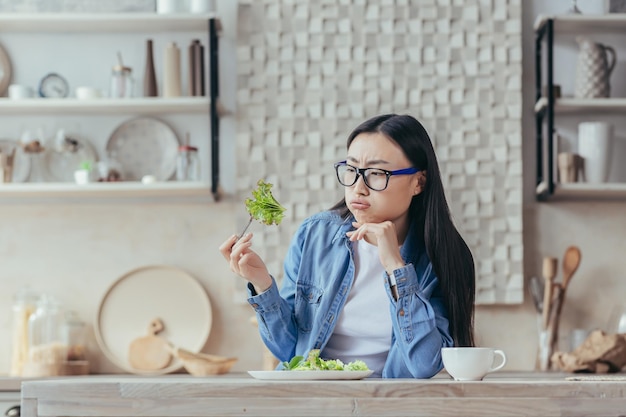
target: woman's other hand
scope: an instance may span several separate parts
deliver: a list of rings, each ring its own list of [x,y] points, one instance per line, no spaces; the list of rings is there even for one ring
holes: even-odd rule
[[[368,241],[373,244],[377,245],[381,262],[387,272],[390,273],[394,270],[403,267],[405,263],[401,256],[399,246],[395,225],[390,221],[386,221],[379,223],[365,223],[353,222],[352,225],[357,229],[346,233],[351,241],[365,239],[368,235]]]
[[[253,284],[258,293],[265,291],[271,286],[272,280],[265,264],[258,254],[251,249],[253,233],[248,233],[238,240],[238,236],[234,235],[229,238],[219,247],[219,251],[229,263],[231,271],[247,280]]]

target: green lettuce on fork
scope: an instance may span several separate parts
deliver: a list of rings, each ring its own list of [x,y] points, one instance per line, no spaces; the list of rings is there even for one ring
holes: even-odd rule
[[[367,364],[361,360],[357,360],[344,364],[341,360],[337,359],[325,360],[320,357],[320,349],[314,349],[309,351],[306,359],[302,356],[295,356],[289,361],[282,362],[283,370],[290,371],[322,371],[326,370],[345,371],[365,371],[369,370]]]
[[[247,198],[245,201],[245,205],[247,210],[250,215],[250,219],[244,229],[239,235],[239,239],[242,237],[254,219],[266,225],[279,225],[284,217],[285,208],[275,199],[271,192],[272,184],[268,183],[261,179],[257,183],[258,187],[252,191],[253,198]]]

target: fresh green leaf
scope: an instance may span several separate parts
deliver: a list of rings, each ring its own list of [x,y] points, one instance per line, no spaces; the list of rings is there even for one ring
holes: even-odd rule
[[[295,356],[288,362],[283,362],[283,366],[289,370],[291,370],[297,366],[304,358],[303,356]]]
[[[262,179],[257,182],[258,188],[252,191],[253,198],[249,198],[245,200],[246,208],[251,217],[264,224],[269,225],[275,224],[276,225],[280,224],[284,216],[284,211],[286,210],[274,197],[271,192],[272,184],[264,182]]]

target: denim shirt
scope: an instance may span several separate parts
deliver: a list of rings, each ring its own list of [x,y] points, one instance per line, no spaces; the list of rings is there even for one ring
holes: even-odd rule
[[[335,211],[325,211],[307,218],[301,225],[292,240],[284,264],[284,277],[280,291],[274,279],[270,288],[258,295],[250,284],[248,301],[257,314],[261,339],[279,361],[287,361],[297,355],[306,355],[311,348],[323,350],[333,332],[338,317],[346,301],[355,276],[352,243],[345,234],[352,229],[354,218],[342,219]],[[393,272],[397,282],[398,301],[394,301],[386,272],[381,278],[385,283],[385,289],[390,300],[390,312],[393,326],[389,353],[382,374],[383,378],[430,378],[442,369],[441,348],[454,344],[449,333],[447,314],[438,282],[429,259],[412,227],[401,249],[401,254],[407,265]]]

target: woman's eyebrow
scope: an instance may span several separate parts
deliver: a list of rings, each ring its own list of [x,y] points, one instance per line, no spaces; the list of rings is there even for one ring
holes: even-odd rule
[[[369,160],[365,162],[367,166],[368,165],[384,164],[388,164],[391,162],[384,160]],[[359,161],[355,158],[350,156],[347,156],[346,160],[355,163],[356,163]]]

